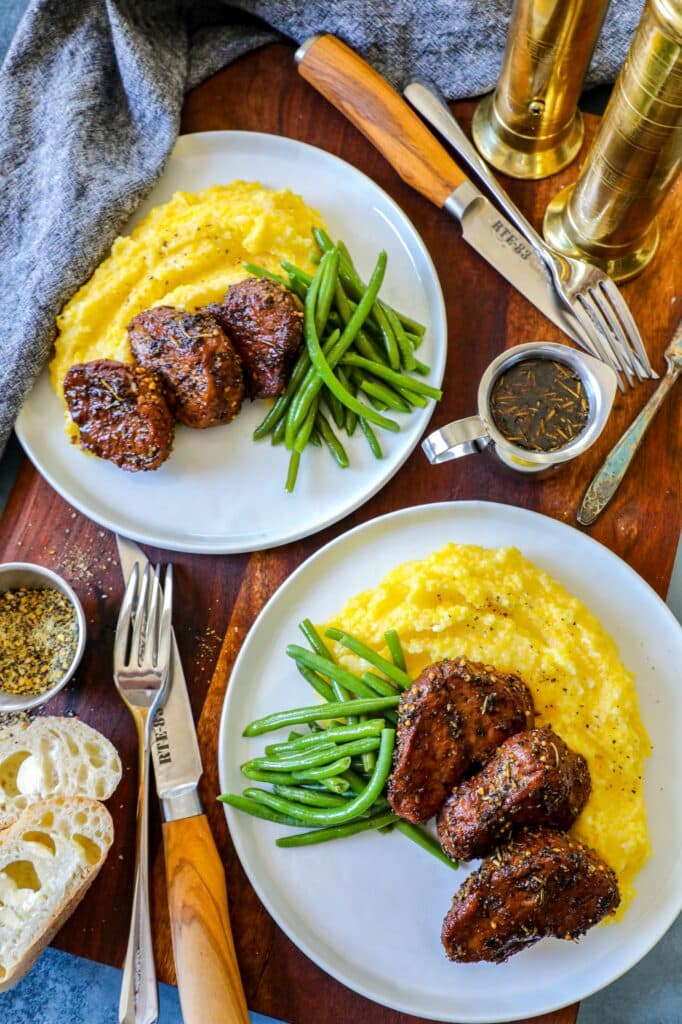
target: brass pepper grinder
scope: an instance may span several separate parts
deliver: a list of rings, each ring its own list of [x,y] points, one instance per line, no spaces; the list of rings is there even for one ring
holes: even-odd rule
[[[479,103],[473,119],[472,132],[477,147],[488,163],[513,178],[539,179],[554,174],[571,162],[579,151],[583,137],[583,125],[577,102],[593,50],[610,0],[515,0],[500,77],[496,90]]]
[[[614,280],[625,280],[639,273],[653,257],[658,241],[657,211],[674,181],[682,160],[682,0],[648,0],[601,124],[577,182],[559,192],[549,204],[544,219],[544,235],[549,244],[566,254],[590,261],[605,270]]]

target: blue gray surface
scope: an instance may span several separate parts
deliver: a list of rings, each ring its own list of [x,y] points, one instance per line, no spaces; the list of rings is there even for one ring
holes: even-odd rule
[[[115,1024],[118,1020],[118,1005],[121,981],[121,971],[49,948],[28,976],[8,993],[0,996],[0,1018],[4,1024],[102,1024]],[[160,1024],[183,1024],[176,988],[163,984],[160,987]],[[251,1024],[282,1024],[272,1018],[251,1012]],[[221,1024],[217,1022],[206,1021],[206,1024]]]
[[[0,995],[0,1020],[12,1024],[111,1024],[116,1021],[121,971],[48,948],[28,977],[10,992]],[[641,963],[611,987],[583,1002],[578,1024],[680,1024],[682,1020],[682,920],[678,920],[668,934]],[[288,29],[285,8],[312,11],[313,4],[263,2],[241,3],[241,7],[267,17],[271,12],[278,27],[299,39],[320,28],[339,31],[354,42],[362,42],[356,33],[364,31],[370,59],[377,60],[383,40],[376,4],[333,4],[313,22],[301,14]],[[593,70],[593,81],[609,80],[620,61],[641,5],[637,0],[613,0],[605,37]],[[500,54],[509,0],[499,0],[486,6],[491,27],[487,60],[470,60],[470,68],[486,78],[469,79],[463,86],[452,77],[440,84],[450,96],[484,90],[492,84]],[[191,76],[194,82],[238,53],[229,37],[231,29],[221,29],[210,41],[206,32],[195,35],[195,61]],[[406,13],[412,4],[391,2],[391,18],[385,20],[396,28],[392,51],[397,45],[409,71],[422,66],[413,46],[419,35]],[[33,3],[33,8],[46,8],[55,28],[62,32],[69,18],[93,9],[126,9],[134,4],[83,3]],[[0,0],[0,57],[4,54],[26,5],[26,0]],[[0,466],[0,514],[12,485],[21,457],[17,443],[11,440]],[[461,0],[451,5],[442,1],[421,5],[420,20],[428,25],[438,25],[453,6],[463,13],[472,5]],[[161,1024],[182,1024],[176,989],[161,985]],[[441,29],[437,38],[421,56],[426,58],[437,43],[448,46],[448,57],[442,64],[454,74],[458,44],[466,53],[466,36],[455,39]],[[668,602],[682,622],[682,547],[679,551]],[[204,2],[201,9],[219,23],[224,4]],[[272,1019],[253,1013],[252,1024],[265,1024]],[[109,234],[101,240],[102,251],[108,247],[112,228],[109,220]],[[150,0],[147,7],[158,12],[160,3]],[[85,277],[94,259],[91,255],[90,264],[79,268]],[[430,32],[422,30],[421,39],[430,38]],[[159,161],[163,154],[156,150],[153,159]],[[428,68],[431,78],[442,77]],[[167,133],[165,145],[172,140]]]

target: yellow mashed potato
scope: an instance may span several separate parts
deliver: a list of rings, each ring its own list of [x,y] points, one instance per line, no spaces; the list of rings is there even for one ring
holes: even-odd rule
[[[595,849],[617,873],[622,897],[619,917],[635,895],[633,879],[651,854],[643,793],[644,763],[652,748],[640,717],[633,677],[620,661],[616,645],[591,612],[546,573],[540,571],[515,548],[490,549],[452,544],[422,560],[397,565],[376,587],[350,599],[329,626],[342,627],[388,656],[383,637],[389,627],[398,631],[413,678],[430,662],[460,655],[520,674],[533,693],[539,726],[550,724],[570,747],[586,756],[592,779],[592,792],[571,833]],[[364,664],[339,645],[334,646],[340,661],[356,672]]]
[[[220,299],[230,285],[249,276],[242,263],[246,260],[277,272],[283,259],[313,271],[308,259],[312,246],[311,229],[323,223],[319,213],[306,205],[301,197],[287,190],[275,191],[253,182],[237,181],[227,185],[216,185],[197,193],[177,192],[168,203],[155,207],[129,235],[117,238],[108,257],[66,305],[57,319],[58,333],[51,369],[52,387],[61,396],[64,376],[73,364],[103,358],[131,361],[126,326],[135,315],[156,305],[170,305],[189,311]]]

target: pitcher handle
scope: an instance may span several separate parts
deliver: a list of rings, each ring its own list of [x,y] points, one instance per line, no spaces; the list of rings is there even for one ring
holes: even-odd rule
[[[438,464],[467,455],[480,452],[491,442],[486,425],[481,417],[474,415],[450,423],[431,433],[422,443],[422,447],[431,464]]]

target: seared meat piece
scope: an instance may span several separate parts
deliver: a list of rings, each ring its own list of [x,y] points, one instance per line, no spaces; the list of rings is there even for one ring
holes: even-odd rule
[[[72,419],[78,425],[82,447],[128,471],[154,470],[168,457],[172,446],[174,425],[159,376],[144,369],[112,360],[96,360],[71,366],[64,379],[64,393]]]
[[[566,834],[545,827],[523,830],[519,837],[484,860],[479,868],[468,877],[454,897],[452,905],[443,922],[441,937],[448,958],[460,962],[486,961],[500,963],[544,937],[551,936],[564,939],[577,938],[618,907],[620,897],[615,873],[594,851]]]
[[[506,737],[533,726],[534,712],[532,697],[524,682],[516,675],[497,672],[494,668],[460,659],[447,659],[427,667],[400,699],[396,750],[388,788],[388,798],[394,812],[415,823],[425,821],[436,813],[453,788],[473,766],[483,766]]]
[[[231,338],[242,360],[250,398],[279,396],[284,389],[296,354],[301,344],[303,315],[292,294],[266,278],[249,278],[230,287],[221,303],[207,307]]]
[[[244,386],[240,359],[231,342],[215,318],[206,312],[187,313],[168,306],[159,306],[136,315],[128,326],[131,350],[138,363],[157,372],[163,381],[171,407],[178,421],[192,428],[205,428],[231,421],[239,412],[244,393]]]
[[[512,830],[522,825],[542,824],[562,829],[570,828],[587,800],[591,786],[588,766],[583,756],[570,750],[561,738],[549,727],[521,732],[505,740],[480,773],[460,783],[442,807],[438,817],[438,833],[442,848],[451,858],[467,860],[482,856],[499,842],[510,838]]]

